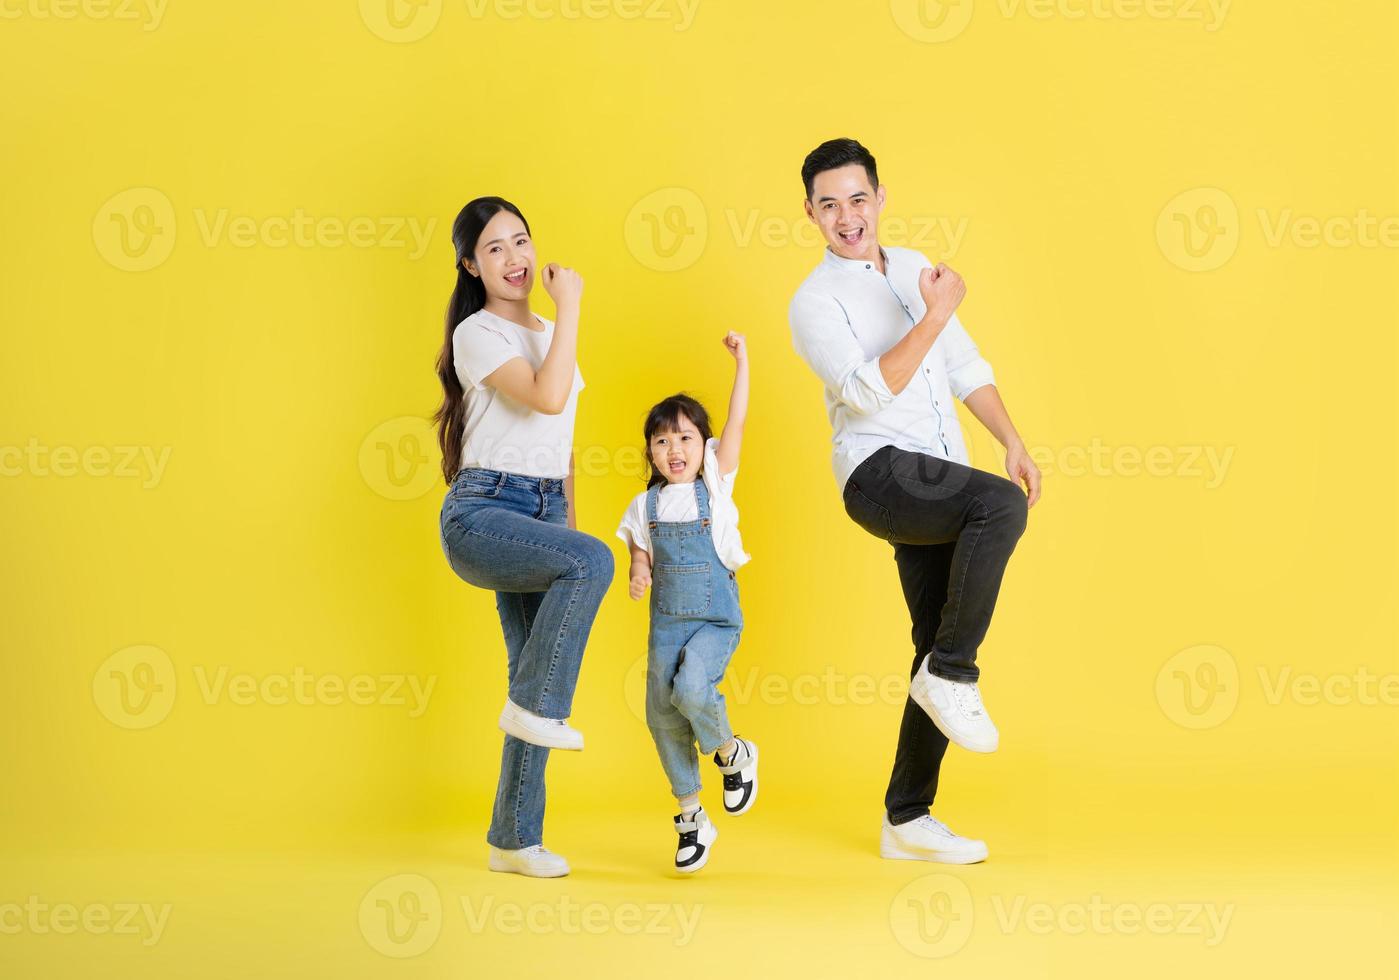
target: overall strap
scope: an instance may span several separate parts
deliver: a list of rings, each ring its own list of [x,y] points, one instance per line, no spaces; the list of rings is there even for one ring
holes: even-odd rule
[[[709,493],[702,478],[697,478],[694,483],[697,502],[698,516],[701,521],[706,522],[710,521]]]
[[[660,484],[654,484],[647,489],[646,518],[650,527],[654,527],[658,522],[658,512],[657,507]]]

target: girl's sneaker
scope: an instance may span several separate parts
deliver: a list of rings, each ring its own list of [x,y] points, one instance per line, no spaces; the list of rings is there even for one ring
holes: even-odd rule
[[[758,788],[757,777],[758,751],[755,744],[745,739],[735,736],[736,748],[730,763],[725,765],[716,751],[714,761],[723,775],[723,802],[725,811],[731,815],[740,815],[747,812],[755,802]]]
[[[717,838],[718,832],[709,819],[707,814],[701,806],[687,821],[683,813],[674,817],[674,824],[679,837],[675,860],[675,869],[681,873],[692,873],[698,871],[707,863],[713,843]]]
[[[507,700],[498,722],[500,730],[523,741],[546,748],[577,751],[583,749],[583,735],[564,720],[543,718]]]
[[[549,878],[565,876],[570,870],[568,863],[562,856],[549,851],[540,844],[520,849],[509,850],[490,847],[489,866],[490,871],[514,873],[532,877]]]

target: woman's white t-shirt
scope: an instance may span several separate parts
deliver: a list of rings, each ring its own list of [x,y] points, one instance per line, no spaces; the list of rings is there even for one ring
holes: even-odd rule
[[[465,428],[462,451],[462,468],[475,467],[534,477],[561,479],[567,477],[572,450],[577,398],[585,383],[576,364],[573,385],[563,411],[556,416],[537,411],[484,384],[484,379],[513,357],[523,357],[536,372],[541,367],[555,334],[553,321],[534,315],[544,329],[530,330],[483,309],[464,319],[453,331],[454,368],[464,391]]]
[[[717,456],[718,438],[706,440],[701,476],[709,493],[713,539],[718,556],[727,569],[734,571],[752,559],[743,549],[738,527],[739,514],[732,496],[737,470],[721,477]],[[663,484],[658,492],[657,517],[661,522],[684,522],[698,520],[698,503],[693,482]],[[634,543],[654,558],[648,527],[647,512],[647,490],[634,497],[628,507],[615,534],[630,546]]]

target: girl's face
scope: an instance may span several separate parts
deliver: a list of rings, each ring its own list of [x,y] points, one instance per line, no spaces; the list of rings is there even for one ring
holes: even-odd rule
[[[651,459],[656,469],[671,483],[694,482],[703,463],[704,440],[700,432],[690,419],[682,414],[679,418],[679,431],[660,431],[653,434],[649,447]]]
[[[523,221],[511,212],[502,209],[487,223],[477,242],[472,259],[464,261],[468,272],[480,278],[488,297],[505,301],[527,300],[533,285],[536,260],[533,243]]]

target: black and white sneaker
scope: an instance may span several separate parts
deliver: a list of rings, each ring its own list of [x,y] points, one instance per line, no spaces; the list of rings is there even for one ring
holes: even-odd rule
[[[745,739],[735,736],[736,748],[729,764],[725,765],[716,751],[714,761],[723,775],[723,803],[726,812],[731,815],[740,815],[748,811],[756,800],[758,787],[757,778],[758,750],[755,744]]]
[[[701,869],[708,861],[713,844],[719,834],[702,807],[686,818],[684,813],[674,816],[674,824],[679,837],[675,860],[675,869],[681,873],[692,873]]]

